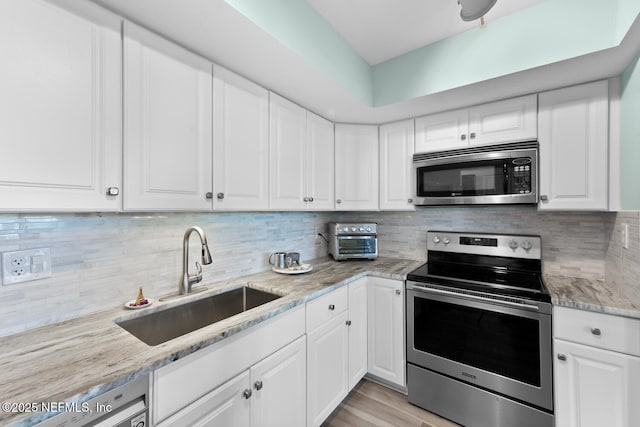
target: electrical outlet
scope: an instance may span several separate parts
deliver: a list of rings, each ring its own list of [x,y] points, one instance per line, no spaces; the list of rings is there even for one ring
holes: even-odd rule
[[[51,277],[51,260],[49,248],[40,248],[27,250],[11,252],[6,252],[2,254],[2,267],[3,284],[8,285],[47,277]]]

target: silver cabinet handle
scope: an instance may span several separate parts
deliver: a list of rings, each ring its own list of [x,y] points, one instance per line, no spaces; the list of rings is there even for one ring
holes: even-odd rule
[[[562,354],[558,354],[557,356],[558,360],[562,361],[566,361],[567,360],[566,355]]]
[[[540,198],[541,201],[548,201],[548,196],[546,195],[541,195]]]
[[[225,197],[224,193],[220,192],[221,193],[217,193],[216,197],[218,197],[216,198],[220,200],[224,199],[224,195]]]
[[[461,134],[460,139],[463,141],[465,141],[467,137],[466,134]]]
[[[473,139],[475,139],[476,135],[476,134],[475,132],[471,132],[470,134],[470,138]]]
[[[263,382],[261,381],[256,381],[254,384],[254,388],[258,391],[262,389],[263,387]]]
[[[108,196],[118,196],[119,194],[119,187],[108,187],[106,192]]]
[[[252,393],[251,389],[245,389],[243,392],[243,396],[245,399],[249,399],[252,395]]]
[[[348,320],[345,322],[347,326],[351,326],[352,322],[351,320]]]
[[[330,304],[328,307],[329,310],[331,311],[335,310],[335,306],[334,304]]]
[[[600,336],[601,334],[601,330],[598,328],[591,328],[591,332],[593,335]]]
[[[401,295],[401,290],[397,289],[398,290],[395,290],[396,295]]]
[[[342,202],[342,200],[341,199],[337,199],[336,202],[337,204],[341,204]]]
[[[213,193],[211,192],[207,192],[205,196],[207,200],[208,199],[213,199]]]

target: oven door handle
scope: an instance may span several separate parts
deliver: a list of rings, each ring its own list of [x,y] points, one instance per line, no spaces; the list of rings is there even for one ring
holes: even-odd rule
[[[503,299],[495,299],[487,298],[464,292],[456,292],[444,290],[413,284],[407,284],[407,288],[421,291],[422,292],[432,293],[442,295],[458,297],[462,296],[469,299],[483,302],[498,303],[502,305],[533,310],[539,311],[540,307],[536,305],[502,300]]]

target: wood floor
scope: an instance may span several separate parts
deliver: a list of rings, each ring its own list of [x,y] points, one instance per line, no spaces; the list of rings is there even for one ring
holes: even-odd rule
[[[323,424],[323,427],[428,427],[454,427],[459,425],[407,403],[407,396],[368,380],[362,380]]]

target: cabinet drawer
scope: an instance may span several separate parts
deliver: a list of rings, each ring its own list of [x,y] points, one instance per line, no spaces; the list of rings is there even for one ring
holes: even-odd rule
[[[640,356],[640,320],[624,317],[580,310],[561,307],[554,307],[554,337],[565,340],[633,355]]]
[[[348,308],[348,286],[344,286],[330,293],[308,303],[306,316],[307,324],[307,332],[311,331],[332,319],[344,311]]]

